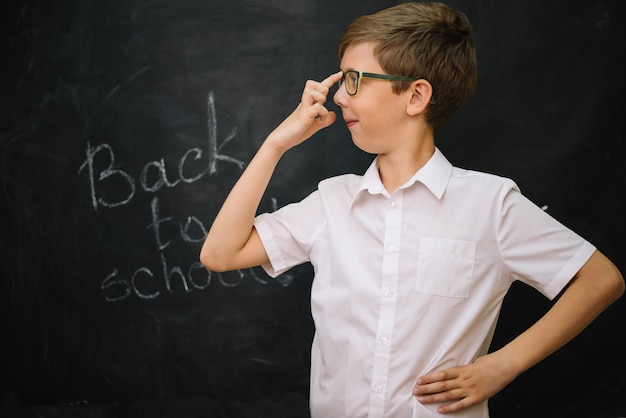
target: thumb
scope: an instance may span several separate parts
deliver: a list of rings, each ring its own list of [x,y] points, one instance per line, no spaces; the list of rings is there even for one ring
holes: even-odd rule
[[[329,111],[328,113],[319,116],[318,121],[319,125],[321,125],[321,128],[325,128],[329,126],[335,122],[337,118],[336,113],[333,111]]]

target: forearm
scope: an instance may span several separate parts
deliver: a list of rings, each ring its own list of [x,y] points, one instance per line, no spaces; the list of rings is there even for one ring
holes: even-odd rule
[[[253,222],[260,202],[278,162],[284,153],[267,140],[260,148],[229,194],[213,223],[203,245],[200,257],[204,265],[213,270],[220,271],[232,269],[230,264],[237,259],[237,255],[244,247],[248,241],[253,230]]]
[[[512,372],[517,376],[557,350],[576,336],[598,316],[603,311],[623,294],[624,288],[624,281],[619,271],[605,256],[596,251],[575,277],[569,286],[559,299],[547,313],[529,329],[500,350],[512,363]]]

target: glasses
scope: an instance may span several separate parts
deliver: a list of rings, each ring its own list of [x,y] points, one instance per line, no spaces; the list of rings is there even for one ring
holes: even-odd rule
[[[354,96],[358,93],[362,78],[371,78],[392,81],[415,81],[415,78],[393,75],[372,73],[353,70],[349,70],[344,72],[342,80],[340,81],[340,85],[344,84],[346,91],[350,96]],[[435,104],[434,98],[431,98],[431,104]]]

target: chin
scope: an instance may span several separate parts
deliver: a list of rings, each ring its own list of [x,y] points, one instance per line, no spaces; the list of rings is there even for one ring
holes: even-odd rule
[[[352,141],[354,145],[362,151],[373,155],[378,155],[381,151],[376,145],[366,141],[360,140],[359,139],[352,136]]]

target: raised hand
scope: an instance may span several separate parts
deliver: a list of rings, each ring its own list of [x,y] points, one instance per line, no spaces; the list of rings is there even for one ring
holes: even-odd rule
[[[270,143],[275,146],[283,152],[305,141],[318,131],[331,125],[337,118],[335,112],[328,110],[325,106],[328,96],[331,87],[341,79],[343,74],[339,71],[320,82],[312,80],[307,81],[301,97],[301,101],[297,107],[266,139],[266,143]]]

